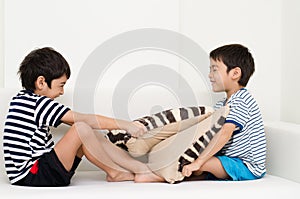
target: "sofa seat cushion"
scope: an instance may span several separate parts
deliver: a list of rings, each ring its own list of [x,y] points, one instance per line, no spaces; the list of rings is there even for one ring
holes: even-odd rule
[[[263,178],[258,180],[248,181],[184,181],[178,184],[160,183],[135,183],[131,181],[114,183],[105,181],[105,173],[101,171],[78,171],[73,178],[70,186],[64,187],[29,187],[13,186],[3,179],[0,179],[0,189],[1,195],[10,198],[34,199],[35,198],[47,198],[51,199],[56,198],[86,198],[90,199],[113,198],[125,198],[136,199],[169,197],[182,199],[190,196],[193,197],[198,196],[202,198],[226,198],[230,199],[239,198],[253,198],[254,196],[257,198],[281,198],[298,199],[300,195],[300,184],[286,179],[270,175],[267,175]]]

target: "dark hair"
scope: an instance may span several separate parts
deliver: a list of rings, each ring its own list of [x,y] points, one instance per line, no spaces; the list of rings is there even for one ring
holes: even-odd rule
[[[239,44],[228,44],[230,45],[225,45],[218,48],[210,52],[210,58],[211,58],[216,61],[222,61],[227,67],[227,73],[232,69],[236,67],[240,68],[242,72],[241,77],[238,82],[241,86],[246,86],[250,78],[254,72],[255,71],[255,67],[254,60],[251,54],[248,49],[244,46]]]
[[[71,73],[69,65],[62,55],[56,51],[52,48],[48,47],[43,47],[45,48],[36,49],[30,52],[24,59],[20,65],[18,73],[20,77],[22,85],[25,89],[35,91],[35,82],[39,76],[44,76],[46,82],[51,89],[51,83],[53,79],[59,78],[65,74],[68,79]]]

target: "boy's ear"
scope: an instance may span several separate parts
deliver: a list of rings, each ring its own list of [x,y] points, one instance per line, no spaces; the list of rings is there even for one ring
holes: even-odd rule
[[[45,81],[45,77],[43,76],[38,76],[37,80],[35,82],[35,86],[37,90],[42,90],[47,84]]]
[[[240,67],[236,67],[232,69],[232,77],[235,81],[236,79],[239,80],[240,79],[242,75],[242,71],[241,71]]]

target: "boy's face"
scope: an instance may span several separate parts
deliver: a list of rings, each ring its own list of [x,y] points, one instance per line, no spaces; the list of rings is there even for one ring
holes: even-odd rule
[[[66,84],[67,80],[67,79],[66,75],[64,75],[59,78],[52,80],[51,84],[51,88],[49,88],[48,84],[44,81],[41,78],[40,82],[38,79],[37,82],[38,86],[36,86],[37,88],[35,91],[35,93],[40,95],[45,96],[49,98],[54,99],[64,94],[64,85]]]
[[[212,86],[212,90],[215,92],[219,92],[226,91],[230,82],[230,77],[228,73],[227,72],[227,66],[221,61],[214,60],[210,58],[210,67],[209,78]]]

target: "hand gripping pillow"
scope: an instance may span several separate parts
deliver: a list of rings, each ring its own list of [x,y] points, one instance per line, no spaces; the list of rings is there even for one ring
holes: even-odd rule
[[[153,172],[162,177],[169,183],[173,183],[184,180],[184,177],[181,172],[184,165],[188,164],[194,161],[199,155],[206,147],[212,139],[216,133],[218,133],[224,123],[227,116],[229,112],[229,108],[226,106],[216,111],[210,116],[204,120],[195,125],[180,132],[162,141],[156,145],[152,148],[149,154],[148,161],[148,165]]]
[[[146,116],[134,121],[138,121],[145,125],[149,132],[138,138],[133,137],[124,130],[112,130],[107,133],[106,136],[111,142],[124,149],[128,151],[132,156],[137,157],[142,156],[146,154],[151,150],[153,146],[183,130],[188,128],[210,116],[214,110],[208,106],[201,106],[197,107],[184,107],[167,110],[154,114],[150,116]]]

